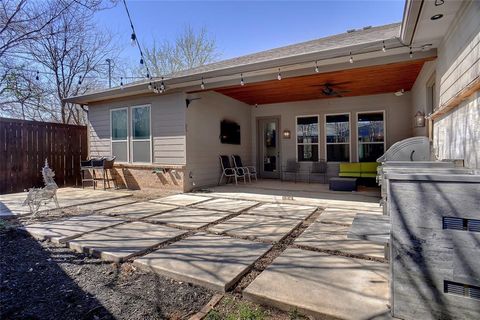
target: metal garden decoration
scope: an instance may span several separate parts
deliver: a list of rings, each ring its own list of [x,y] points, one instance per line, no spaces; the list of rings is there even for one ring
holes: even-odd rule
[[[30,188],[26,199],[23,204],[24,206],[28,205],[30,209],[30,213],[35,216],[38,212],[39,209],[42,204],[46,204],[53,199],[55,202],[57,209],[59,206],[56,194],[58,186],[54,180],[55,173],[49,168],[48,163],[46,158],[45,160],[45,165],[42,170],[42,174],[45,186],[44,188]]]

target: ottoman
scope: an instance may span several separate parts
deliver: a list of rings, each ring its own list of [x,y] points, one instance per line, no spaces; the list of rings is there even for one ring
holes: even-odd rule
[[[329,179],[329,189],[333,191],[356,191],[357,189],[357,178],[356,178],[334,177]]]

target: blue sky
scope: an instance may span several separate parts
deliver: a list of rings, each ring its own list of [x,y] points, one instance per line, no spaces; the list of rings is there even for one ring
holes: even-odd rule
[[[362,1],[170,1],[150,1],[126,0],[141,44],[147,45],[155,39],[159,42],[172,39],[187,25],[197,28],[204,26],[216,40],[221,60],[299,42],[344,32],[349,29],[363,27],[369,25],[376,26],[401,21],[403,12],[404,0]],[[97,14],[97,20],[100,25],[116,34],[121,45],[124,49],[121,57],[128,61],[138,61],[138,52],[129,45],[130,31],[128,20],[121,0],[116,7]]]

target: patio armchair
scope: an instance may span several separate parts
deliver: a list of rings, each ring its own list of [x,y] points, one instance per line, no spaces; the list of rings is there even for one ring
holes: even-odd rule
[[[110,181],[112,181],[115,189],[117,188],[115,181],[111,172],[113,168],[114,162],[116,157],[102,157],[98,158],[91,158],[87,160],[81,161],[82,187],[84,189],[84,182],[92,182],[94,190],[96,187],[96,181],[102,181],[104,189],[106,189],[107,184],[110,189]],[[91,178],[85,178],[85,171],[91,172]],[[97,177],[97,173],[101,174]]]
[[[244,175],[248,176],[249,182],[251,182],[251,178],[254,177],[256,182],[257,180],[258,182],[257,175],[256,166],[244,166],[242,162],[241,157],[238,155],[232,155],[232,159],[235,167],[237,170],[241,170],[246,174]]]
[[[322,183],[326,183],[326,175],[328,166],[326,161],[322,159],[321,159],[317,162],[313,162],[311,167],[308,181],[310,184],[311,180],[311,176],[314,175],[312,176],[318,175],[323,177],[322,181],[324,182]]]
[[[219,156],[220,160],[222,173],[220,178],[219,181],[218,185],[220,185],[224,177],[227,178],[227,184],[231,178],[234,178],[236,184],[238,184],[238,178],[242,178],[244,179],[244,183],[246,183],[246,175],[244,171],[233,167],[231,165],[229,157],[226,155],[221,155]]]
[[[300,164],[295,160],[291,159],[292,160],[287,160],[287,164],[286,165],[282,171],[281,175],[282,179],[283,182],[285,175],[286,174],[293,174],[295,183],[297,182],[297,176],[299,172],[300,168]]]

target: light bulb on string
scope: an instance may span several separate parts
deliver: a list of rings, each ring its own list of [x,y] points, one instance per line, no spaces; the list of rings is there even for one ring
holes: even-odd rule
[[[164,77],[161,77],[160,91],[163,93],[165,90]]]
[[[241,77],[240,84],[242,86],[246,85],[245,84],[243,77],[243,74],[241,74]]]
[[[386,52],[386,48],[385,43],[386,42],[382,41],[382,51],[385,52]]]
[[[149,82],[148,86],[148,90],[150,90],[151,92],[152,88],[152,82]]]
[[[318,73],[319,73],[319,70],[318,65],[316,60],[315,63],[315,72]]]
[[[201,85],[200,86],[203,91],[205,89],[205,85],[203,77],[202,76]]]
[[[409,57],[412,58],[413,58],[413,54],[412,47],[410,47]]]
[[[135,33],[132,33],[131,36],[131,45],[133,48],[136,44],[136,37]]]
[[[144,61],[142,57],[140,60],[140,64],[143,65],[144,63]]]
[[[39,72],[37,69],[36,74],[35,80],[36,79],[38,82],[39,78]]]
[[[280,67],[278,70],[277,78],[279,81],[282,80],[282,76],[280,71]]]
[[[121,77],[120,88],[122,91],[124,89],[123,78],[124,77]]]
[[[353,64],[354,62],[354,60],[351,51],[350,54],[349,63]]]
[[[79,76],[78,85],[81,85],[82,83],[82,78],[83,77]]]

